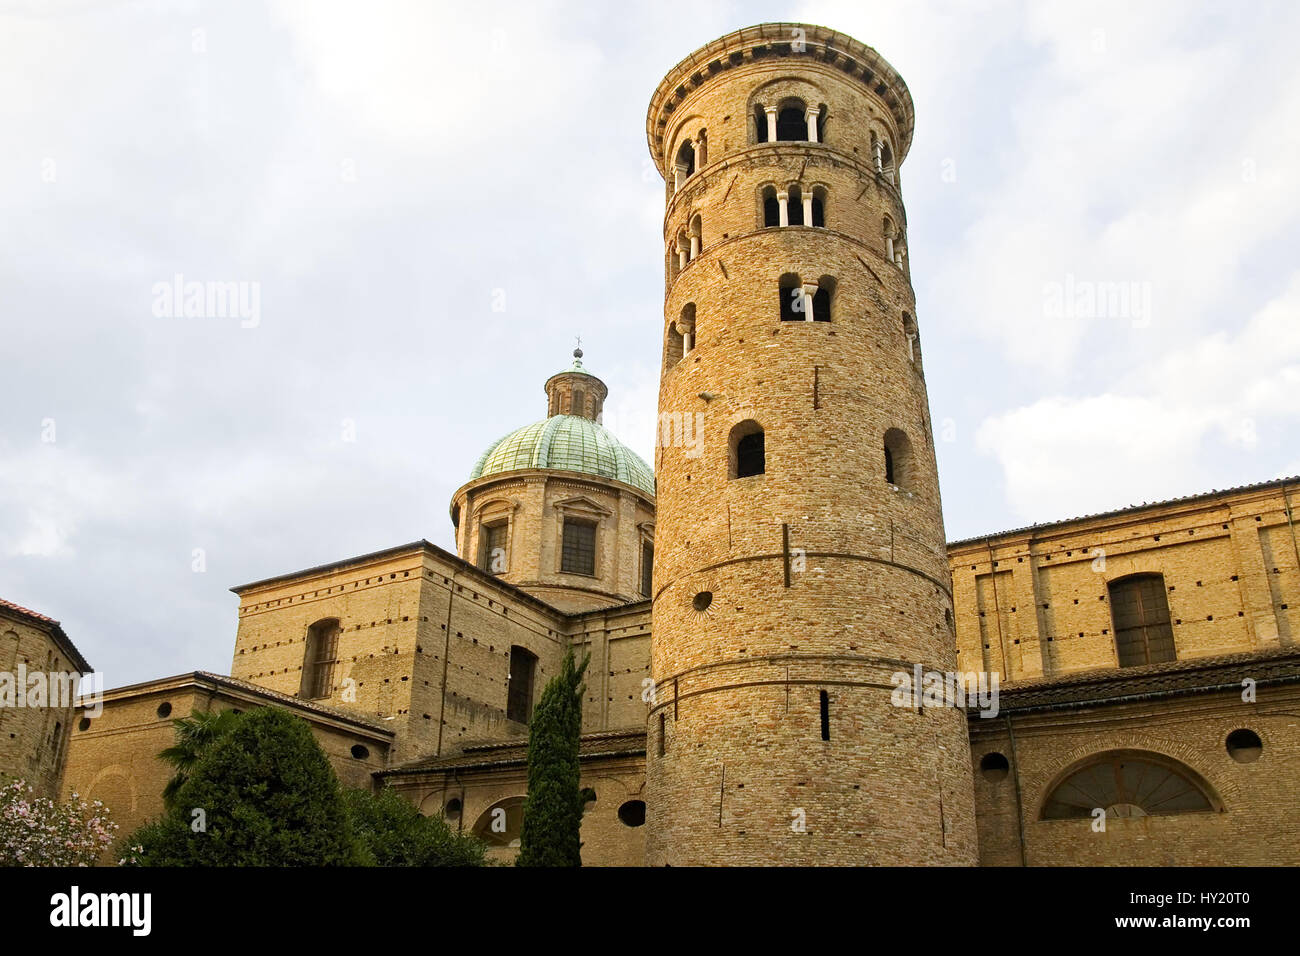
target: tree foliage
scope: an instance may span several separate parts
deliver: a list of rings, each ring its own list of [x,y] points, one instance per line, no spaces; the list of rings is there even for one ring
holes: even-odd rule
[[[385,788],[376,793],[360,789],[345,789],[344,798],[355,835],[362,847],[362,863],[390,867],[423,867],[482,866],[485,861],[486,846],[472,835],[454,832],[442,817],[425,817],[410,801],[391,789]]]
[[[138,830],[129,842],[136,847],[135,858],[144,865],[213,866],[323,866],[362,863],[361,845],[354,838],[338,779],[305,720],[279,708],[259,708],[233,718],[231,727],[203,748],[162,817]]]
[[[567,652],[559,673],[548,683],[532,715],[528,751],[528,777],[520,853],[516,861],[518,866],[581,866],[580,824],[586,796],[580,788],[580,769],[579,754],[582,696],[585,691],[583,677],[590,659],[588,654],[577,667],[571,647]]]

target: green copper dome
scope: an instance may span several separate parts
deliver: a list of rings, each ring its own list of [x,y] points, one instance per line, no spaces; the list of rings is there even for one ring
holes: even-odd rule
[[[481,457],[472,471],[471,480],[495,474],[528,469],[548,469],[581,473],[617,480],[633,486],[652,496],[656,493],[653,471],[640,457],[599,424],[583,417],[560,414],[513,431],[491,445]]]

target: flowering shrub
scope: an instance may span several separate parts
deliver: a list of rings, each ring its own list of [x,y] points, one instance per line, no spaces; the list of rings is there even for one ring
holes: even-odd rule
[[[34,790],[20,779],[0,785],[0,866],[92,866],[112,843],[118,827],[110,818],[107,808],[99,800],[88,804],[74,793],[67,804],[60,805],[47,798],[35,796]]]

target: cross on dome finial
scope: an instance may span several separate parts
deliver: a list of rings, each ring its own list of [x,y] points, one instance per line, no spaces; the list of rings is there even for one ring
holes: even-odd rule
[[[581,336],[575,336],[577,346],[572,353],[576,363],[580,365],[580,361],[583,356],[583,352],[581,349]]]

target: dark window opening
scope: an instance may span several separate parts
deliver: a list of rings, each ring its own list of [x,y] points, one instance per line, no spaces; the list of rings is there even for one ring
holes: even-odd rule
[[[821,738],[824,742],[830,740],[829,705],[829,697],[827,691],[823,690],[820,693],[820,708]]]
[[[364,745],[358,744],[351,747],[351,755],[356,759],[363,760],[369,757],[369,750]]]
[[[831,290],[823,286],[819,286],[812,299],[813,317],[814,321],[831,321]]]
[[[764,143],[768,142],[768,128],[766,112],[762,106],[756,106],[754,112],[754,117],[756,137],[756,143]]]
[[[1009,772],[1009,762],[1003,754],[996,752],[984,754],[980,762],[980,770],[983,777],[991,782],[996,782],[1005,778]]]
[[[765,473],[765,436],[761,430],[741,437],[737,443],[736,450],[736,478],[743,478],[758,475]]]
[[[643,541],[641,561],[641,594],[646,597],[652,596],[653,570],[653,544]]]
[[[568,573],[575,573],[589,575],[595,575],[595,540],[596,528],[593,523],[572,519],[565,519],[563,530],[561,571]]]
[[[665,714],[661,712],[659,716],[659,725],[658,754],[660,757],[664,756],[666,751],[666,719]]]
[[[630,800],[621,805],[618,810],[618,817],[626,826],[635,828],[645,824],[646,805],[644,801],[638,800]]]
[[[534,679],[537,657],[526,649],[518,646],[512,646],[509,659],[509,672],[506,716],[509,720],[527,724],[531,716]]]
[[[779,111],[777,119],[777,141],[808,141],[807,126],[804,108],[788,107]]]
[[[780,301],[780,321],[804,321],[804,297],[802,287],[797,276],[787,276],[782,278],[779,289]]]
[[[1108,589],[1112,611],[1119,666],[1125,667],[1177,660],[1163,576],[1159,574],[1144,574],[1129,577],[1111,583]]]
[[[820,199],[814,198],[812,202],[812,226],[821,228],[825,228],[824,204]]]
[[[788,221],[791,226],[800,226],[804,225],[803,206],[802,197],[799,189],[792,189],[789,194],[787,203],[788,209]]]
[[[693,174],[695,170],[695,152],[693,144],[688,140],[680,148],[677,159],[677,164],[683,171],[683,175],[687,177]]]
[[[895,484],[895,478],[892,452],[887,445],[884,449],[886,481],[891,484]]]
[[[1226,739],[1225,743],[1228,754],[1235,761],[1239,763],[1249,763],[1259,759],[1263,748],[1262,741],[1256,733],[1248,729],[1239,729],[1230,733]]]
[[[695,611],[702,613],[708,610],[711,605],[713,600],[713,593],[705,590],[697,593],[693,599],[692,604]]]
[[[764,227],[774,227],[779,226],[780,222],[779,209],[779,202],[776,196],[772,195],[764,198],[763,203]]]

